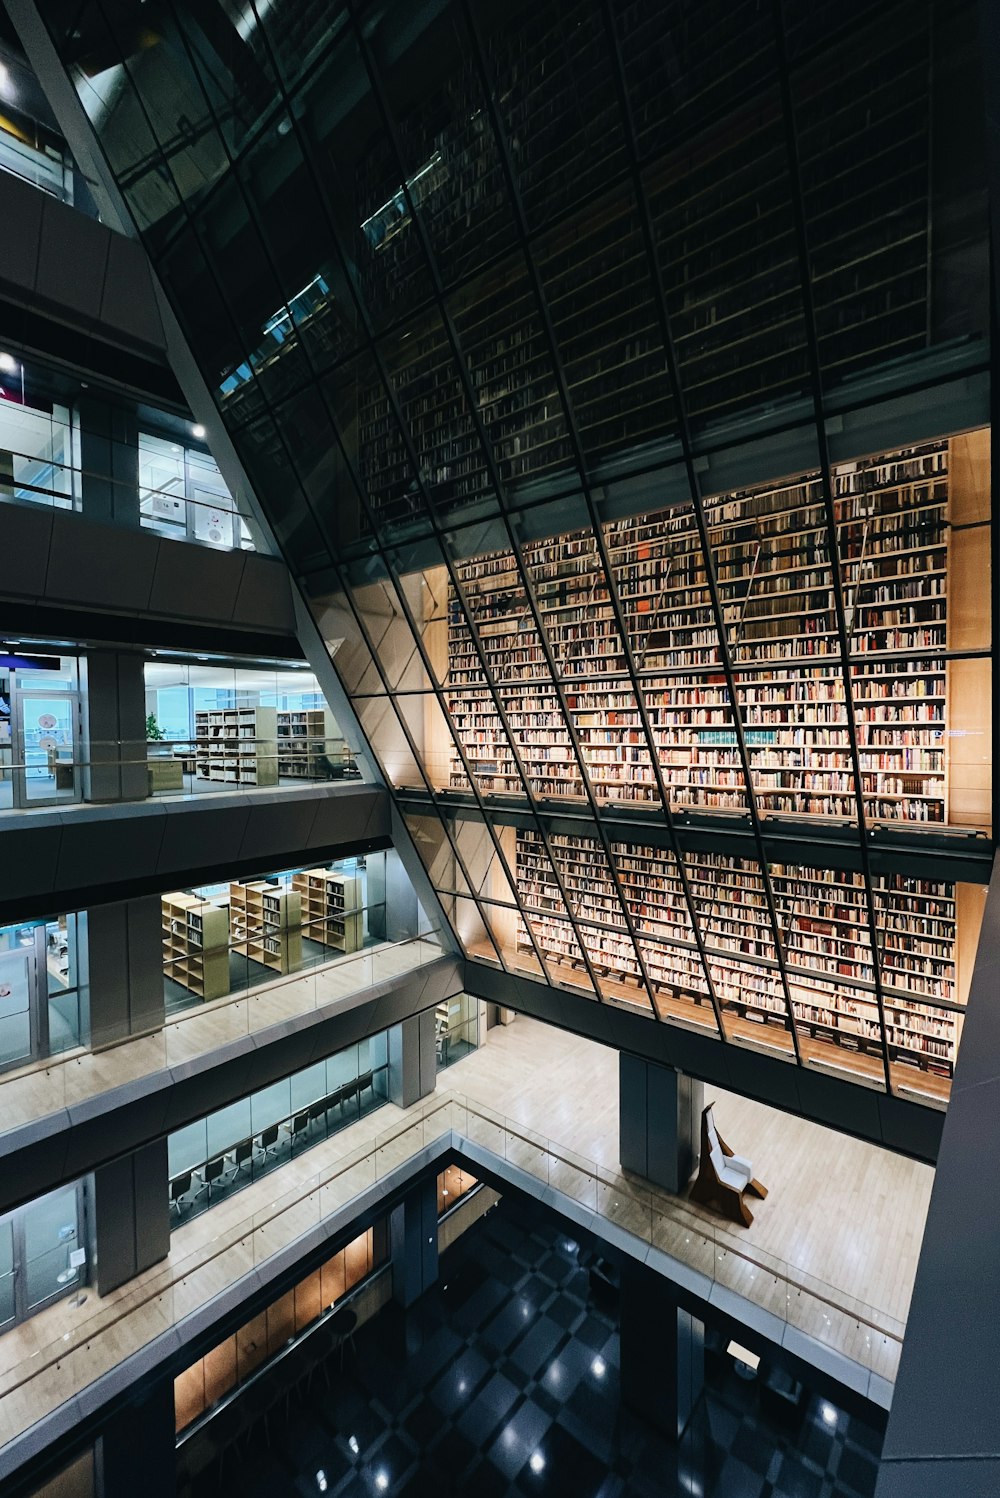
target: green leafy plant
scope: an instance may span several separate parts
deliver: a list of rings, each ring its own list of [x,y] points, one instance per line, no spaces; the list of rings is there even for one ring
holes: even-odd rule
[[[164,740],[164,735],[160,727],[157,722],[155,714],[149,713],[146,719],[146,731],[147,741],[153,742]]]

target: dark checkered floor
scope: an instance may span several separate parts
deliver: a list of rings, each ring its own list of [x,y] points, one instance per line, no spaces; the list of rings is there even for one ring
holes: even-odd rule
[[[718,1355],[707,1362],[706,1387],[679,1450],[619,1407],[619,1344],[614,1309],[592,1302],[586,1254],[534,1208],[509,1198],[460,1239],[443,1261],[441,1284],[406,1315],[392,1306],[357,1334],[357,1356],[327,1390],[322,1378],[288,1420],[272,1420],[269,1446],[260,1431],[220,1478],[210,1470],[194,1492],[269,1498],[284,1494],[419,1498],[465,1492],[480,1497],[559,1494],[563,1498],[665,1498],[868,1498],[874,1491],[881,1434],[814,1397],[796,1432],[761,1417],[756,1384],[737,1379],[730,1360]]]

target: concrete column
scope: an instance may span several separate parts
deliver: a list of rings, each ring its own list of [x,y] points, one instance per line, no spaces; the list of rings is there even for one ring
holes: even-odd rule
[[[414,1188],[390,1215],[389,1227],[393,1293],[394,1300],[405,1308],[413,1304],[438,1279],[438,1228],[436,1179],[431,1177]]]
[[[83,799],[94,802],[145,799],[149,794],[145,724],[146,716],[142,655],[92,649],[85,656],[84,742]]]
[[[83,396],[78,399],[74,411],[79,441],[82,507],[85,515],[95,520],[133,527],[139,527],[138,462],[138,423],[136,414],[94,397]]]
[[[673,1193],[681,1191],[697,1167],[699,1157],[701,1112],[704,1106],[704,1084],[670,1068],[620,1052],[619,1155],[621,1165]]]
[[[408,1107],[434,1091],[436,1083],[436,1060],[434,1010],[430,1009],[405,1019],[398,1025],[390,1027],[388,1034],[389,1064],[389,1100],[400,1107]]]
[[[164,1136],[149,1145],[98,1168],[94,1174],[93,1242],[95,1251],[95,1282],[98,1295],[104,1296],[166,1257],[170,1248],[168,1139]]]
[[[620,1306],[621,1402],[673,1442],[681,1439],[704,1383],[704,1325],[678,1305],[669,1282],[644,1265],[630,1259],[622,1266]]]
[[[160,897],[155,895],[93,907],[88,913],[87,932],[90,1011],[90,1042],[93,1050],[118,1041],[127,1036],[147,1032],[163,1025],[164,1011],[160,907]]]
[[[176,1492],[176,1447],[173,1385],[172,1379],[164,1379],[153,1386],[142,1390],[104,1424],[97,1446],[98,1491],[103,1498],[173,1498]]]

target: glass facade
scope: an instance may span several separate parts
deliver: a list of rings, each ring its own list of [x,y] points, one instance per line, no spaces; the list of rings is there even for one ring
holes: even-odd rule
[[[549,0],[500,8],[464,0],[414,14],[402,2],[321,13],[281,4],[243,14],[224,55],[193,6],[175,6],[151,45],[138,9],[48,7],[51,30],[277,539],[305,588],[321,633],[457,934],[471,957],[640,1013],[936,1102],[947,1092],[982,905],[974,871],[941,855],[992,838],[992,617],[986,184],[974,6],[900,2],[883,8]],[[179,137],[165,98],[184,100],[193,130]]]
[[[85,985],[82,989],[79,965],[79,928],[86,915],[71,913],[53,918],[0,927],[0,1070],[26,1064],[37,1057],[53,1055],[86,1043],[88,1029]]]
[[[0,1332],[30,1317],[52,1302],[87,1282],[82,1186],[71,1185],[45,1195],[0,1218]]]

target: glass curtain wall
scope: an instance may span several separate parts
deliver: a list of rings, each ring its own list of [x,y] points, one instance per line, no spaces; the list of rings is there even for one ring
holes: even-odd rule
[[[84,1221],[83,1185],[78,1183],[45,1195],[0,1218],[0,1333],[27,1319],[56,1300],[72,1292],[87,1281]]]
[[[937,836],[992,835],[988,271],[980,68],[972,4],[821,7],[548,0],[529,6],[458,0],[415,18],[405,4],[357,5],[290,24],[290,4],[255,13],[223,63],[192,6],[175,6],[152,46],[137,14],[97,2],[82,24],[115,92],[76,71],[77,88],[279,541],[308,591],[318,626],[469,955],[812,1066],[817,1052],[876,1085],[930,1096],[948,1080],[910,1051],[913,1034],[958,1044],[937,943],[975,949],[975,889],[941,877]],[[753,916],[739,936],[727,924],[726,838],[735,826],[745,840],[731,872]],[[876,853],[884,827],[907,842],[906,887],[895,891]],[[922,1016],[906,1020],[898,977],[904,959],[944,986],[909,994]],[[796,858],[776,866],[767,837],[787,821],[799,827]],[[829,890],[824,927],[808,928],[803,890],[814,877]],[[55,6],[51,29],[71,70],[81,42]],[[182,98],[198,128],[179,140],[161,101]],[[816,830],[851,849],[824,865]]]
[[[71,913],[47,919],[0,927],[0,1070],[26,1064],[36,1057],[54,1054],[87,1043],[86,1001],[80,986],[78,931],[86,916]]]
[[[171,1224],[178,1226],[364,1116],[388,1102],[388,1034],[383,1031],[168,1135]]]
[[[357,779],[361,774],[313,673],[289,663],[284,667],[245,666],[224,662],[200,665],[183,660],[154,660],[145,663],[147,749],[152,793],[193,792],[295,784],[309,781]]]

